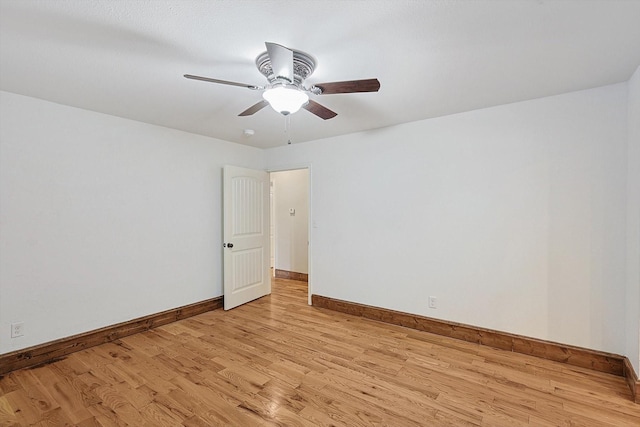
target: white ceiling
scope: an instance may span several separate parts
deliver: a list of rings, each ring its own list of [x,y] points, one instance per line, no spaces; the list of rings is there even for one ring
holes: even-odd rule
[[[640,64],[640,1],[553,1],[543,0],[417,1],[383,0],[355,1],[123,0],[0,0],[0,89],[63,104],[259,147],[282,146],[289,136],[295,143],[626,81]],[[285,135],[285,119],[268,107],[247,118],[236,115],[261,99],[260,91],[184,79],[186,73],[258,85],[267,83],[254,64],[255,57],[265,49],[265,40],[313,54],[319,65],[306,84],[377,77],[382,84],[379,93],[326,95],[313,98],[339,114],[327,122],[303,110],[291,116],[291,134]],[[243,136],[243,129],[255,129],[254,137]]]

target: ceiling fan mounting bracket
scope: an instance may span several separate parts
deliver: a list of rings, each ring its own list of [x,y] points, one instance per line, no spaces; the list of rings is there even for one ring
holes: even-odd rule
[[[310,55],[304,52],[292,49],[290,49],[293,53],[293,65],[294,81],[290,83],[300,86],[305,79],[312,75],[316,66],[316,60]],[[257,56],[255,63],[258,69],[267,79],[272,84],[279,80],[284,79],[280,76],[274,75],[269,54],[266,51]]]

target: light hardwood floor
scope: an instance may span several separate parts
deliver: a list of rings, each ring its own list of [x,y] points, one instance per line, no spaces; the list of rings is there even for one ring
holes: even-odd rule
[[[272,295],[227,312],[216,310],[74,354],[48,365],[13,372],[0,379],[0,426],[125,426],[200,426],[343,425],[436,426],[441,425],[526,426],[640,426],[640,406],[631,402],[630,392],[622,378],[523,355],[507,352],[313,307],[306,306],[307,292],[305,283],[276,278]]]

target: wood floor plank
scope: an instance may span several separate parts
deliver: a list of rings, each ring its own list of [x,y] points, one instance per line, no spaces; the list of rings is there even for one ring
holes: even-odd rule
[[[43,414],[51,411],[60,407],[59,405],[51,395],[47,389],[40,381],[35,374],[33,370],[27,370],[24,374],[17,377],[17,380],[29,399],[33,402],[35,407]]]
[[[73,423],[65,414],[62,408],[58,407],[42,414],[40,421],[36,425],[40,427],[53,427],[72,426],[77,425],[77,423]]]
[[[18,416],[16,414],[6,395],[4,396],[0,396],[0,426],[18,426],[19,424]]]
[[[75,425],[83,427],[134,426],[367,426],[372,425],[433,426],[640,426],[640,406],[632,402],[629,389],[621,377],[383,323],[307,305],[307,283],[283,279],[274,280],[273,294],[227,312],[219,309],[81,351],[47,365],[10,373],[0,378],[0,426]]]
[[[15,419],[19,425],[29,425],[37,423],[42,417],[42,413],[22,388],[8,393],[3,396],[8,404],[10,410],[13,414]]]
[[[190,415],[177,410],[175,407],[168,407],[157,402],[153,402],[145,406],[139,410],[141,418],[144,420],[144,425],[163,427],[172,427],[180,424],[182,419],[188,418]]]

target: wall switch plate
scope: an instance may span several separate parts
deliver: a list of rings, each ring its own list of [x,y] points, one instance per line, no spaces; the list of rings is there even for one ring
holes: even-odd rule
[[[434,309],[438,308],[437,307],[437,299],[435,296],[431,296],[429,297],[428,298],[428,304],[429,308]]]
[[[24,335],[24,322],[17,322],[11,324],[11,338],[15,338],[20,337]]]

